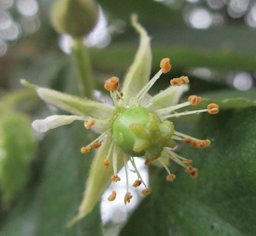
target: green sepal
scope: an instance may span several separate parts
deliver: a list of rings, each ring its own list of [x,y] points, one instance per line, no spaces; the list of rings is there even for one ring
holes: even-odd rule
[[[160,109],[164,108],[178,104],[179,101],[184,92],[188,91],[189,87],[187,85],[184,85],[180,86],[174,86],[176,87],[171,86],[152,97],[150,101],[150,105],[149,108],[154,110],[156,109]]]
[[[24,86],[35,89],[39,97],[47,103],[68,112],[72,114],[78,115],[86,117],[91,117],[97,119],[108,119],[112,117],[114,109],[112,106],[94,101],[90,100],[91,99],[82,98],[64,93],[59,92],[55,90],[50,89],[41,87],[31,84],[24,80],[20,82],[24,85]]]
[[[98,202],[110,183],[113,173],[113,169],[111,166],[107,167],[104,166],[103,162],[106,158],[108,154],[109,149],[111,145],[111,137],[107,136],[103,142],[102,146],[100,148],[97,152],[93,159],[89,173],[86,183],[86,189],[83,198],[79,207],[78,213],[68,224],[68,226],[71,226],[91,212],[96,204]],[[123,160],[128,158],[121,150],[118,154],[117,165],[117,169],[120,170],[123,165]]]
[[[150,76],[151,70],[151,66],[152,56],[150,44],[150,39],[147,33],[143,27],[137,22],[137,18],[134,14],[132,17],[132,24],[133,26],[139,34],[140,36],[140,43],[139,48],[136,54],[135,58],[124,79],[124,83],[122,88],[123,96],[124,99],[130,99],[131,97],[135,97],[137,94],[144,86],[148,81]]]

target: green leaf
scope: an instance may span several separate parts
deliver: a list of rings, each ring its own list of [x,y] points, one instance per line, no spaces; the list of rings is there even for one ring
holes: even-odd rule
[[[158,169],[152,169],[151,173],[152,195],[145,199],[130,218],[120,235],[153,235],[179,235],[202,236],[244,235],[251,236],[255,235],[256,229],[255,221],[256,201],[256,160],[255,156],[256,142],[256,108],[253,107],[245,109],[225,111],[216,116],[204,116],[197,128],[196,136],[201,137],[210,137],[213,141],[213,145],[207,150],[197,150],[190,148],[186,148],[183,152],[184,156],[193,159],[195,167],[199,168],[199,177],[193,181],[180,167],[172,170],[177,176],[176,180],[172,184],[165,182],[165,173]]]
[[[14,112],[3,112],[0,117],[0,182],[1,198],[1,202],[4,208],[8,208],[14,201],[18,199],[20,194],[25,191],[25,188],[28,183],[29,178],[31,173],[31,164],[35,157],[36,143],[28,117]]]
[[[89,141],[85,130],[79,124],[75,124],[68,127],[57,129],[49,134],[40,145],[40,156],[42,160],[37,166],[39,174],[35,175],[34,185],[25,195],[21,197],[20,201],[16,208],[7,216],[1,226],[0,235],[17,236],[43,236],[47,235],[76,236],[93,235],[98,236],[102,235],[100,215],[98,207],[89,215],[71,228],[67,228],[68,221],[73,217],[77,210],[83,194],[84,188],[84,184],[89,168],[91,159],[90,155],[83,157],[80,153],[80,147]]]

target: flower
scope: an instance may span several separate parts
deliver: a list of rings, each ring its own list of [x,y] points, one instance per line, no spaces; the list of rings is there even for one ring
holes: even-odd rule
[[[192,161],[181,156],[174,152],[175,142],[183,142],[196,148],[207,148],[211,142],[207,139],[201,140],[177,131],[171,119],[183,116],[205,112],[216,115],[219,111],[218,105],[214,103],[209,104],[205,109],[194,109],[187,112],[184,108],[192,106],[198,106],[202,101],[201,97],[194,95],[189,96],[186,102],[178,104],[181,95],[188,90],[189,79],[186,75],[170,80],[170,87],[153,96],[149,96],[149,91],[162,74],[168,73],[172,68],[169,57],[162,59],[160,63],[160,69],[150,81],[149,77],[151,68],[151,58],[150,39],[143,27],[138,23],[136,17],[132,17],[132,24],[140,35],[140,45],[133,63],[124,79],[123,86],[120,86],[119,77],[113,77],[105,81],[104,87],[110,94],[114,105],[106,104],[84,98],[80,98],[49,89],[31,85],[23,81],[27,85],[35,88],[39,97],[48,103],[71,113],[73,115],[54,115],[42,120],[35,120],[32,125],[37,130],[43,132],[56,127],[69,124],[77,120],[83,121],[86,129],[91,129],[100,134],[95,140],[80,149],[84,155],[93,149],[97,149],[90,171],[86,186],[86,190],[77,215],[70,223],[70,225],[77,221],[89,213],[104,192],[111,181],[116,182],[122,181],[117,172],[124,166],[125,170],[127,191],[124,197],[124,204],[128,204],[133,198],[128,188],[143,186],[142,195],[148,195],[151,191],[144,181],[136,165],[134,157],[144,158],[147,165],[156,163],[165,168],[167,173],[166,180],[170,182],[174,181],[176,177],[169,168],[170,161],[182,166],[186,172],[194,178],[198,175],[198,170],[192,166]],[[127,162],[130,162],[138,179],[129,187]],[[113,190],[107,200],[114,201],[118,194]]]

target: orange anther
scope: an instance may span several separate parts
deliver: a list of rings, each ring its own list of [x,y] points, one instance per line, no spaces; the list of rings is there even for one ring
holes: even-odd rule
[[[218,105],[214,103],[210,103],[207,107],[209,115],[210,114],[215,114],[219,113],[219,106]]]
[[[113,77],[105,81],[104,88],[108,91],[114,91],[118,89],[119,85],[119,78],[117,77]]]
[[[111,191],[113,192],[109,195],[108,200],[109,201],[114,201],[116,197],[116,191]]]
[[[88,129],[92,128],[96,122],[95,120],[91,119],[88,120],[88,121],[84,123],[85,128]]]
[[[96,142],[92,144],[91,143],[91,147],[96,149],[100,147],[101,145],[101,143],[100,142]]]
[[[136,179],[132,185],[133,187],[137,187],[141,185],[142,181],[138,179],[137,180]]]
[[[186,165],[188,165],[192,164],[192,160],[186,159],[181,161]]]
[[[170,174],[166,176],[166,180],[170,182],[173,182],[175,180],[176,176],[177,175],[171,174]]]
[[[192,139],[190,137],[186,137],[185,139],[184,137],[184,143],[187,144],[191,144],[192,143]]]
[[[146,189],[142,190],[142,194],[145,196],[149,195],[151,192],[152,191],[148,188],[144,188]]]
[[[105,159],[103,162],[103,163],[105,167],[109,167],[110,163],[110,160],[109,159]]]
[[[150,166],[152,163],[152,161],[148,159],[145,160],[145,165]]]
[[[186,76],[180,76],[182,77],[172,79],[171,81],[170,79],[170,84],[173,86],[180,86],[184,84],[188,84],[189,82],[189,78]]]
[[[90,152],[91,148],[90,146],[86,146],[84,147],[83,147],[80,149],[81,153],[86,154],[89,152]]]
[[[202,99],[200,96],[192,95],[188,97],[188,101],[189,101],[191,105],[199,105],[201,103]]]
[[[184,170],[189,174],[190,174],[192,178],[196,178],[198,175],[198,169],[191,166],[188,167]]]
[[[112,175],[114,176],[111,176],[111,180],[114,182],[116,182],[120,181],[120,177],[116,175]]]
[[[163,58],[160,63],[160,67],[162,71],[162,73],[166,74],[167,73],[171,70],[172,67],[170,63],[170,59],[168,58]]]
[[[132,198],[133,197],[130,192],[127,192],[125,195],[124,200],[124,204],[130,203],[130,201]]]

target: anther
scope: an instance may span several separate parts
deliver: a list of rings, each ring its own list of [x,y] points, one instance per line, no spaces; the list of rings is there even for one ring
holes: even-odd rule
[[[163,58],[160,63],[160,67],[162,71],[163,74],[165,74],[169,72],[170,71],[172,67],[170,63],[170,59],[168,58]]]
[[[117,182],[121,180],[119,176],[115,175],[113,175],[112,174],[111,179],[113,182]]]
[[[185,171],[189,174],[190,174],[192,178],[196,178],[198,175],[198,169],[191,166],[190,166],[186,168],[185,167]]]
[[[82,147],[80,150],[82,154],[86,154],[90,152],[91,148],[90,146],[84,146],[86,147]]]
[[[116,191],[111,191],[113,192],[109,195],[108,200],[109,201],[114,201],[116,197]]]
[[[130,192],[128,192],[125,194],[124,201],[125,206],[128,202],[129,204],[131,200],[133,196],[132,196]]]
[[[119,85],[119,78],[114,76],[115,77],[112,77],[109,79],[105,81],[104,88],[108,91],[114,91],[118,89]]]
[[[87,129],[91,129],[93,127],[96,122],[95,120],[91,119],[88,120],[88,121],[84,123],[84,127]]]
[[[182,160],[183,164],[188,165],[192,164],[192,160],[188,159],[184,159],[186,160]]]
[[[96,142],[92,144],[91,143],[91,147],[96,149],[100,147],[101,145],[101,143],[100,142]]]
[[[184,84],[188,84],[189,82],[189,78],[186,76],[180,76],[182,77],[172,79],[171,81],[170,79],[170,84],[173,86],[180,86]]]
[[[168,174],[166,177],[166,180],[170,182],[173,182],[175,180],[176,176],[177,175],[172,174]]]
[[[132,185],[133,187],[137,187],[141,185],[142,181],[138,179],[137,180],[136,179]]]
[[[142,190],[142,194],[145,196],[149,195],[151,192],[152,191],[148,188],[144,188],[146,189]]]
[[[188,137],[184,138],[184,143],[187,144],[191,144],[193,139],[189,138],[191,137]]]
[[[105,159],[103,162],[104,166],[107,168],[108,168],[110,164],[110,160],[109,159]]]
[[[145,165],[148,166],[150,166],[152,163],[152,161],[148,159],[145,160]]]
[[[188,101],[189,101],[191,105],[198,105],[202,102],[202,98],[200,96],[192,95],[188,97]]]
[[[207,107],[209,115],[210,114],[215,114],[219,113],[219,106],[218,105],[214,103],[210,103]]]

